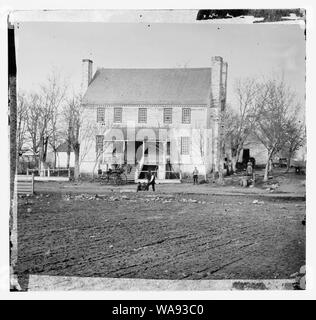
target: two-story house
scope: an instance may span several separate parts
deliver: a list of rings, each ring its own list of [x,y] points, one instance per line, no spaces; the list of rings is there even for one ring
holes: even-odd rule
[[[93,62],[87,59],[83,59],[83,88],[84,94],[82,102],[83,109],[80,148],[80,171],[82,175],[90,175],[100,169],[105,170],[110,167],[118,165],[126,167],[135,181],[144,177],[145,172],[151,170],[157,172],[157,181],[179,180],[182,175],[191,174],[195,166],[202,175],[218,170],[219,160],[219,141],[220,127],[219,122],[220,112],[224,110],[226,99],[227,65],[221,57],[213,57],[210,62],[210,68],[139,69],[98,69],[93,76]]]

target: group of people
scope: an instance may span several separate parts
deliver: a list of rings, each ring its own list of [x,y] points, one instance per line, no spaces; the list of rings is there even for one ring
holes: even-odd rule
[[[139,191],[143,190],[148,191],[150,186],[152,186],[152,191],[155,191],[155,181],[156,177],[154,172],[149,171],[147,177],[147,183],[143,184],[142,185],[139,181],[137,188],[137,191]],[[253,167],[253,163],[250,161],[248,161],[247,165],[246,172],[248,176],[253,176],[254,174]],[[193,176],[193,185],[195,185],[199,183],[198,180],[199,171],[198,171],[197,167],[195,167],[192,174]]]
[[[143,183],[143,184],[139,182],[137,186],[137,191],[143,191],[141,190],[148,191],[150,186],[152,186],[152,191],[155,191],[155,187],[156,181],[155,183],[156,176],[154,172],[149,171],[147,177],[147,183]],[[199,172],[196,166],[193,171],[193,185],[198,184],[198,178]]]

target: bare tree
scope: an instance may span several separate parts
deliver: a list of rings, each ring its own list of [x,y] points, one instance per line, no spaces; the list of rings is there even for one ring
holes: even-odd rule
[[[81,95],[77,94],[73,94],[72,98],[68,99],[64,112],[65,117],[66,115],[67,129],[67,135],[66,139],[68,148],[67,147],[69,156],[70,154],[71,147],[73,149],[75,158],[74,179],[77,181],[80,175],[80,162],[79,164],[80,158],[80,138],[81,124],[82,118]],[[67,161],[69,166],[69,157]]]
[[[42,176],[43,172],[47,165],[46,160],[49,143],[52,146],[54,151],[56,151],[58,140],[58,128],[57,124],[58,122],[59,110],[65,98],[66,86],[60,83],[59,78],[53,73],[48,79],[47,83],[41,86],[40,90],[36,93],[30,94],[30,96],[27,108],[26,121],[27,132],[29,137],[32,151],[34,155],[39,160],[38,167]]]
[[[66,85],[61,83],[60,78],[54,73],[49,76],[46,84],[41,87],[41,93],[42,102],[41,106],[40,129],[40,143],[39,147],[40,165],[41,172],[46,166],[46,160],[48,147],[49,143],[53,149],[56,158],[57,147],[60,140],[59,137],[59,132],[57,126],[57,122],[59,114],[60,109],[65,98],[66,92]]]
[[[236,81],[235,90],[238,105],[236,109],[228,108],[224,113],[222,122],[224,133],[222,138],[230,143],[232,155],[232,169],[234,173],[236,170],[236,165],[242,149],[245,142],[252,131],[260,114],[259,114],[256,103],[256,99],[259,89],[257,81],[248,77],[247,79]]]
[[[71,140],[71,136],[72,120],[71,116],[67,116],[69,117],[66,117],[67,121],[66,140],[67,148],[67,161],[66,166],[68,170],[70,167],[70,160],[72,148]]]
[[[199,130],[198,141],[196,142],[198,142],[200,157],[201,160],[203,165],[204,165],[205,169],[204,178],[206,182],[207,179],[206,162],[205,144],[206,140],[205,138],[205,134],[204,130]]]
[[[286,133],[289,122],[289,112],[296,108],[293,91],[288,88],[282,80],[273,79],[261,83],[259,92],[258,93],[256,101],[257,107],[260,111],[260,116],[256,122],[255,134],[259,141],[264,145],[267,150],[268,154],[264,177],[264,181],[268,181],[268,175],[271,169],[271,163],[274,156],[281,150],[287,139],[287,135]]]
[[[30,141],[30,147],[34,157],[34,160],[38,158],[40,139],[39,125],[41,114],[41,101],[40,97],[36,94],[31,94],[29,97],[28,102],[26,106],[27,110],[26,115],[26,128],[28,136],[28,138]]]
[[[285,127],[285,137],[284,144],[282,148],[282,152],[284,152],[287,156],[287,168],[286,172],[290,171],[289,170],[291,161],[296,152],[302,147],[304,146],[306,139],[306,133],[305,126],[304,122],[296,119],[296,115],[294,113],[288,120]]]
[[[26,138],[27,126],[26,119],[28,107],[27,97],[25,93],[20,93],[22,94],[18,94],[17,105],[17,137],[16,141],[17,147],[17,151],[18,157],[22,156],[23,152],[24,152],[24,148],[27,137]]]
[[[51,130],[51,134],[49,140],[49,144],[54,154],[54,160],[53,167],[56,168],[58,146],[64,141],[64,136],[62,131],[62,127],[60,126],[61,114],[59,108],[57,108],[52,111],[49,125]]]
[[[66,99],[66,101],[65,105],[64,105],[61,113],[62,117],[62,136],[67,146],[67,159],[66,166],[68,170],[70,166],[70,159],[72,148],[72,140],[73,120],[74,116],[73,112],[74,106],[76,103],[75,95],[74,95],[70,98]],[[80,107],[79,105],[78,108]]]

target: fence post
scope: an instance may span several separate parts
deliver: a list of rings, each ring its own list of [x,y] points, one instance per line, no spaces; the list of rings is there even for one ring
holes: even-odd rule
[[[48,166],[47,172],[47,176],[50,177],[50,168]]]
[[[70,168],[68,168],[68,176],[70,179]]]
[[[27,175],[29,175],[29,169],[27,167]]]

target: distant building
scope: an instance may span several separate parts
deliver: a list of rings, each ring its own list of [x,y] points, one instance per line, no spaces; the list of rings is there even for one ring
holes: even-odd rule
[[[243,146],[243,148],[240,154],[238,161],[239,162],[247,163],[249,158],[254,158],[257,166],[265,166],[268,160],[268,152],[264,145],[255,137],[253,136],[249,136],[246,140]]]
[[[67,160],[68,158],[67,153],[68,147],[67,142],[64,142],[57,147],[56,158],[56,168],[66,168],[67,166]],[[69,165],[70,167],[74,167],[74,153],[72,148],[71,148]],[[51,157],[53,156],[52,154]]]
[[[98,69],[92,77],[92,60],[83,59],[83,76],[82,87],[84,94],[82,104],[84,109],[80,145],[80,171],[82,175],[90,175],[101,169],[105,170],[110,167],[121,165],[128,167],[131,175],[137,179],[144,177],[144,172],[151,170],[157,172],[157,180],[167,180],[173,178],[179,178],[180,174],[191,174],[196,165],[201,175],[218,170],[219,156],[219,138],[220,130],[218,121],[221,112],[225,109],[226,99],[227,65],[221,57],[212,57],[210,68],[139,69]]]
[[[268,160],[268,153],[267,149],[257,138],[253,136],[249,136],[245,142],[242,150],[239,157],[238,162],[242,163],[246,163],[249,158],[255,158],[255,162],[257,166],[265,166]],[[296,160],[297,161],[306,161],[306,144],[298,149],[293,156],[292,161]],[[280,159],[283,159],[285,165],[288,157],[287,153],[281,150],[281,151],[275,154],[272,160],[275,164],[279,163]]]

